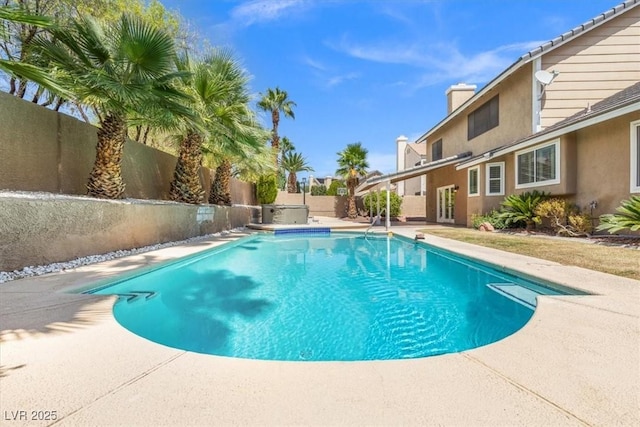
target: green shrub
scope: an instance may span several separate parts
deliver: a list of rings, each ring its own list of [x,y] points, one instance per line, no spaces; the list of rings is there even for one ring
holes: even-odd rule
[[[472,214],[472,224],[473,228],[478,229],[482,223],[488,222],[496,229],[502,229],[506,228],[504,221],[500,216],[500,212],[494,209],[490,212],[482,215],[478,214]]]
[[[535,212],[537,205],[541,202],[547,199],[551,194],[535,190],[531,192],[525,192],[518,195],[514,194],[506,197],[501,204],[502,208],[499,216],[504,222],[507,227],[519,227],[524,225],[528,231],[533,229],[536,223],[540,223],[540,218]]]
[[[390,196],[390,202],[391,206],[389,211],[391,217],[395,217],[399,216],[401,212],[402,198],[397,194],[391,191]],[[378,192],[366,194],[363,199],[364,207],[367,212],[372,211],[375,213],[377,212],[377,202]],[[380,192],[380,207],[381,211],[387,212],[386,207],[386,190]],[[370,211],[370,205],[371,204],[372,208]]]
[[[276,199],[278,193],[277,184],[277,179],[275,175],[264,175],[259,178],[256,186],[257,200],[259,204],[269,204],[273,203]]]
[[[327,190],[326,195],[333,196],[337,196],[337,192],[338,188],[343,188],[347,189],[345,183],[339,180],[333,180]]]
[[[640,230],[640,196],[631,196],[629,200],[623,200],[620,206],[616,209],[616,213],[603,215],[600,218],[601,223],[597,228],[597,230],[606,230],[610,233],[615,233],[627,229],[634,231]]]
[[[314,196],[322,196],[327,194],[327,189],[325,185],[319,185],[311,187],[311,189],[310,194]]]
[[[580,214],[578,208],[570,204],[565,200],[557,198],[552,198],[541,202],[536,206],[535,213],[541,218],[547,218],[553,231],[558,235],[579,236],[587,235],[591,230],[591,222],[589,216]]]

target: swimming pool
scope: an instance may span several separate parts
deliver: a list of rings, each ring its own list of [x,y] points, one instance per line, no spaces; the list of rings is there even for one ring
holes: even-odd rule
[[[115,294],[120,297],[114,307],[114,316],[121,325],[138,335],[160,344],[206,354],[269,360],[346,361],[415,358],[462,351],[491,343],[511,335],[527,323],[533,314],[537,294],[556,295],[564,293],[498,271],[445,251],[403,238],[372,236],[365,239],[361,234],[322,233],[313,235],[290,235],[257,234],[153,270],[88,291],[97,294]]]

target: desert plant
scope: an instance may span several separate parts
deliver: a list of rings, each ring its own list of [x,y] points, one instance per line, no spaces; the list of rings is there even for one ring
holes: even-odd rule
[[[365,177],[369,166],[367,159],[368,150],[362,146],[362,143],[358,142],[353,144],[348,144],[346,148],[342,151],[337,153],[338,158],[337,162],[339,167],[336,172],[337,176],[342,176],[346,181],[348,192],[348,217],[352,219],[357,218],[357,212],[355,196],[355,189],[359,182],[359,177]]]
[[[494,209],[490,212],[485,214],[472,214],[472,224],[473,228],[478,229],[480,225],[487,222],[491,224],[495,229],[503,229],[507,227],[504,221],[500,216],[500,212]]]
[[[286,117],[294,119],[295,115],[293,109],[297,104],[290,99],[287,92],[277,87],[274,90],[269,88],[265,94],[261,94],[261,99],[259,100],[257,105],[259,109],[271,114],[272,122],[272,134],[271,145],[273,150],[274,162],[274,166],[278,168],[278,156],[280,152],[280,138],[278,134],[278,128],[280,120],[280,112]]]
[[[276,179],[275,175],[264,175],[259,178],[256,186],[257,198],[259,204],[270,204],[274,202],[277,196],[278,191]]]
[[[610,233],[615,233],[627,229],[631,231],[636,231],[640,230],[640,196],[631,196],[629,200],[623,200],[620,206],[616,209],[616,213],[603,215],[600,218],[601,224],[597,227],[597,231],[606,230]]]
[[[591,230],[590,218],[585,215],[581,215],[576,208],[568,204],[565,200],[557,198],[553,198],[540,202],[535,209],[535,214],[541,218],[545,218],[549,219],[551,227],[557,235],[579,236],[587,235]]]
[[[390,217],[396,217],[400,215],[401,211],[402,199],[397,193],[391,192],[390,195],[390,209],[388,210],[386,205],[387,201],[386,190],[383,190],[379,195],[379,203],[381,211],[384,210],[385,214],[389,211]],[[378,204],[378,194],[376,191],[375,193],[371,193],[364,196],[363,201],[364,207],[366,211],[376,211]]]
[[[507,196],[501,204],[501,212],[499,216],[504,222],[507,227],[517,227],[525,224],[526,230],[532,230],[535,226],[535,224],[540,222],[540,218],[535,212],[537,205],[549,197],[549,193],[541,192],[535,190],[531,192],[525,192],[521,194],[514,194]]]
[[[325,185],[317,185],[310,188],[310,194],[313,196],[322,196],[327,194],[327,189]]]
[[[298,192],[297,176],[297,172],[306,171],[313,171],[314,169],[307,164],[307,160],[299,153],[291,152],[284,155],[282,159],[282,168],[288,172],[287,189],[288,193],[294,193]]]

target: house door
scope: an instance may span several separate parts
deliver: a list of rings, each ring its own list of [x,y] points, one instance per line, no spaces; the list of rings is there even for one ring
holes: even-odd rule
[[[449,186],[441,187],[437,189],[437,222],[448,223],[454,223],[454,217],[455,197],[454,184]]]

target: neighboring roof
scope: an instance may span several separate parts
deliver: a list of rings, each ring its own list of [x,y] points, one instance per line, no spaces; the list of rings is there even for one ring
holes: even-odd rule
[[[423,175],[428,171],[452,164],[459,162],[463,158],[471,156],[473,154],[469,151],[460,154],[427,163],[423,165],[411,168],[398,172],[380,176],[378,176],[368,179],[359,185],[356,189],[356,194],[361,194],[381,183],[389,181],[391,183],[397,182]]]
[[[526,64],[530,62],[534,59],[572,40],[586,32],[639,5],[640,5],[640,0],[627,0],[622,3],[604,12],[584,23],[523,55],[514,63],[486,85],[479,91],[433,127],[428,131],[418,138],[416,142],[425,142],[429,136],[458,115],[479,98],[488,92],[509,76]]]
[[[418,155],[425,156],[427,153],[427,147],[425,143],[410,143],[406,145],[414,150]]]
[[[455,167],[459,170],[481,163],[492,157],[503,155],[565,134],[592,125],[635,111],[640,111],[640,82],[596,103],[542,131],[509,144],[499,147],[465,160]]]

